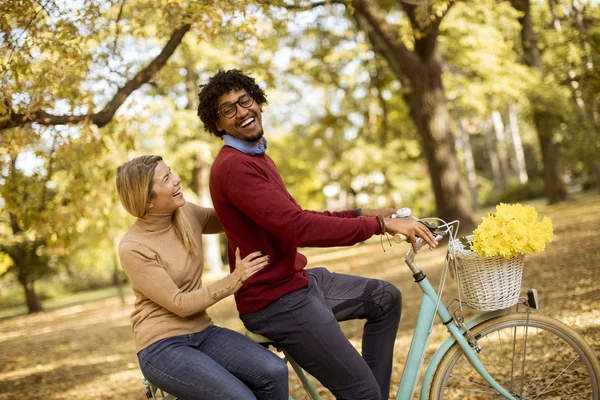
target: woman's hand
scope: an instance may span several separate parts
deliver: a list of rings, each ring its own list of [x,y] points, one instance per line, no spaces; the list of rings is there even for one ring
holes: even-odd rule
[[[387,233],[394,235],[397,234],[402,234],[406,236],[408,241],[413,247],[415,253],[417,253],[416,236],[420,237],[428,244],[430,248],[435,248],[438,244],[433,233],[429,229],[427,226],[415,219],[411,218],[384,218],[385,229]]]
[[[243,259],[241,259],[240,252],[239,248],[236,248],[235,256],[236,258],[236,265],[235,270],[231,273],[242,283],[245,281],[251,276],[263,268],[268,264],[270,260],[270,256],[266,255],[261,257],[262,252],[258,251],[252,253],[248,255]]]

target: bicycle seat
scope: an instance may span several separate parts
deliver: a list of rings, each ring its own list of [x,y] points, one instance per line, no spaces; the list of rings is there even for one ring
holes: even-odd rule
[[[255,342],[261,344],[270,344],[274,343],[273,341],[261,335],[252,332],[246,329],[245,336],[249,338]]]

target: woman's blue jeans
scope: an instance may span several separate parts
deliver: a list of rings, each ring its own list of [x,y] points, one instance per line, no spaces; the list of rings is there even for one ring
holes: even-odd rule
[[[182,400],[194,399],[211,400],[244,400],[249,399],[288,400],[288,371],[286,363],[275,354],[237,332],[221,327],[212,326],[201,332],[167,338],[152,344],[139,352],[138,357],[142,371],[146,379],[158,387]]]

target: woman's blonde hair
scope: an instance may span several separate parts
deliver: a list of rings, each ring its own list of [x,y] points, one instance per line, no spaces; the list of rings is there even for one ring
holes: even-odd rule
[[[124,208],[133,216],[139,218],[143,218],[147,213],[146,206],[155,196],[153,189],[153,180],[156,167],[159,162],[162,161],[162,157],[155,155],[143,155],[129,161],[118,167],[116,181],[117,191],[121,202]],[[182,211],[178,208],[173,214],[172,219],[176,233],[183,243],[186,249],[193,255],[198,255],[198,249],[188,222]]]

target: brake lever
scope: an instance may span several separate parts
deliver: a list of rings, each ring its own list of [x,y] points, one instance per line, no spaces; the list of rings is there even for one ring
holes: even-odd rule
[[[433,235],[437,234],[437,229],[438,229],[437,225],[434,224],[426,221],[423,221],[419,220],[419,222],[426,226]]]

